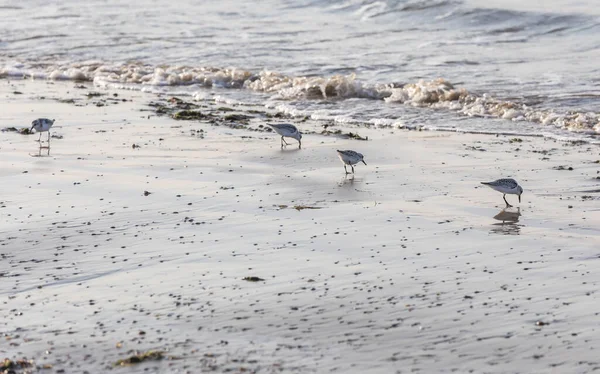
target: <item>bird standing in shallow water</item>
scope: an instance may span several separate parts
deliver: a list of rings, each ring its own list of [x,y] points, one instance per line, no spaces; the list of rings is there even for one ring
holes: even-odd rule
[[[354,165],[362,161],[366,165],[367,165],[363,158],[365,157],[360,153],[350,150],[337,150],[338,155],[340,159],[344,164],[344,167],[346,174],[349,174],[347,170],[346,165],[350,165],[352,170],[352,174],[354,174]]]
[[[39,142],[41,142],[41,138],[42,132],[48,132],[48,142],[50,142],[50,131],[49,131],[55,121],[53,118],[52,120],[45,118],[40,118],[33,121],[32,120],[32,125],[31,130],[35,129],[40,135],[38,141]]]
[[[301,141],[302,135],[299,131],[294,125],[288,124],[268,124],[271,128],[281,136],[281,148],[283,148],[285,142],[285,145],[289,145],[284,139],[284,137],[288,137],[293,138],[297,140],[299,144],[299,150],[301,147]]]
[[[519,203],[521,202],[521,196],[523,192],[523,188],[512,178],[507,178],[503,179],[499,179],[491,182],[481,182],[481,184],[486,185],[495,190],[499,192],[503,193],[503,198],[508,208],[509,207],[513,207],[507,201],[505,197],[506,194],[514,194],[518,195]]]

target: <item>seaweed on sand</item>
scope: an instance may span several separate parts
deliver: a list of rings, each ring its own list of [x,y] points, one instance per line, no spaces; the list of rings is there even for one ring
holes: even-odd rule
[[[264,281],[264,279],[259,277],[254,276],[250,276],[248,277],[244,277],[243,280],[250,282],[255,282]]]
[[[0,361],[0,373],[15,373],[19,370],[25,369],[33,367],[33,362],[24,358],[19,360],[11,360],[8,358],[3,359],[5,360]]]
[[[176,120],[198,120],[208,118],[211,116],[206,114],[205,114],[198,110],[182,110],[177,112],[172,115],[172,118]]]

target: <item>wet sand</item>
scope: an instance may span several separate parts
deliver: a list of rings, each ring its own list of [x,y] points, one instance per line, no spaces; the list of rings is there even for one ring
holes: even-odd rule
[[[588,372],[600,368],[598,318],[598,262],[600,258],[600,148],[533,138],[383,129],[357,129],[368,142],[310,133],[303,136],[303,149],[279,149],[279,138],[258,126],[285,120],[258,116],[254,108],[232,107],[252,118],[238,126],[224,126],[218,121],[177,121],[167,116],[157,116],[148,103],[168,99],[138,92],[100,90],[89,85],[0,80],[0,127],[27,127],[37,116],[57,119],[52,133],[63,137],[51,141],[50,156],[38,157],[37,135],[0,132],[2,194],[0,198],[0,309],[1,357],[30,359],[41,372],[100,373],[137,351],[162,350],[165,358],[113,370],[127,372],[329,372],[352,373],[462,372],[511,373]],[[516,207],[505,212],[502,195],[478,183],[512,175],[526,189],[520,206],[514,196],[507,197]],[[353,149],[364,154],[368,166],[358,164],[354,178],[346,177],[334,149]],[[296,124],[303,129],[320,132],[322,123],[306,121]],[[217,112],[222,105],[206,101],[200,110]]]

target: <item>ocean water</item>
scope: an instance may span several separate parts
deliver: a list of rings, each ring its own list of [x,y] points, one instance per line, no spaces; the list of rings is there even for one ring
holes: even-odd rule
[[[334,121],[337,126],[414,127],[439,130],[521,134],[600,143],[600,37],[600,10],[595,0],[462,0],[268,0],[259,3],[245,0],[197,1],[142,0],[134,2],[99,0],[50,2],[33,0],[22,3],[0,0],[0,77],[91,81],[98,86],[172,93],[205,100],[210,91],[220,100],[264,105],[291,115],[308,116],[320,121]]]

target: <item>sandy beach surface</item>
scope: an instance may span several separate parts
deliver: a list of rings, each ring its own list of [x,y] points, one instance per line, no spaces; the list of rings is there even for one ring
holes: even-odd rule
[[[599,283],[600,245],[600,148],[583,143],[567,143],[541,138],[362,128],[356,130],[369,141],[321,135],[322,122],[294,122],[306,131],[300,151],[295,145],[280,150],[279,138],[261,125],[288,121],[254,108],[217,103],[209,98],[196,104],[212,118],[187,121],[157,115],[153,102],[173,100],[144,92],[103,90],[88,83],[0,80],[0,128],[27,127],[35,117],[56,118],[50,150],[38,150],[37,135],[0,132],[0,281],[0,356],[33,363],[15,372],[81,373],[121,372],[146,373],[250,372],[255,373],[439,373],[585,373],[600,369]],[[521,205],[514,195],[506,197],[515,207],[504,211],[502,195],[478,183],[502,177],[515,177],[525,189]],[[335,149],[352,149],[364,154],[367,165],[357,165],[355,177],[346,177]],[[117,361],[151,350],[160,358],[126,366]]]

